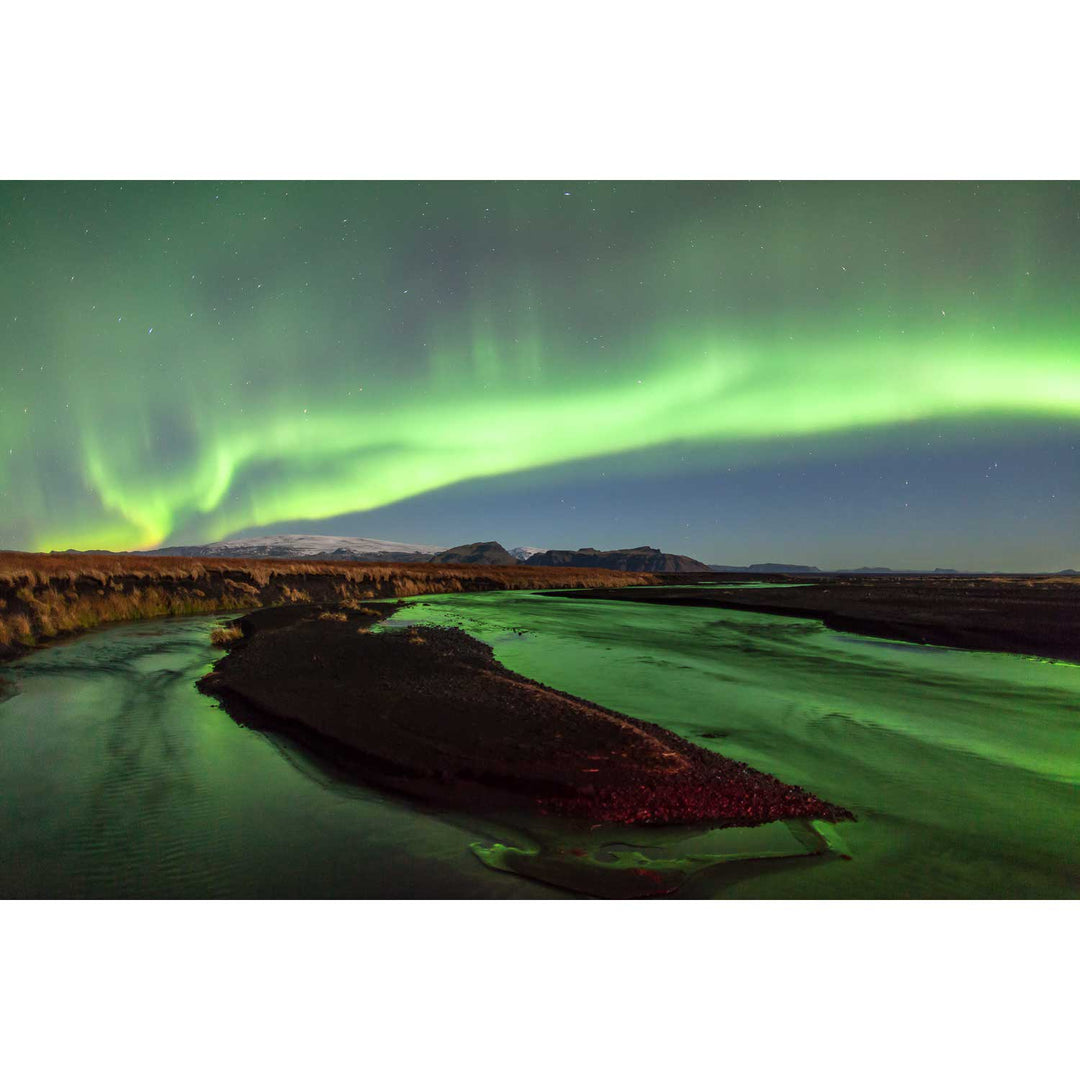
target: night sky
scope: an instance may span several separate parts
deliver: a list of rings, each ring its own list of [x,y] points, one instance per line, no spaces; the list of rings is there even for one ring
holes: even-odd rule
[[[657,546],[716,563],[780,561],[822,565],[1027,570],[1080,566],[1080,189],[1069,183],[447,183],[63,183],[0,183],[0,549],[142,548],[279,532],[320,532],[449,545],[494,538],[511,547]]]

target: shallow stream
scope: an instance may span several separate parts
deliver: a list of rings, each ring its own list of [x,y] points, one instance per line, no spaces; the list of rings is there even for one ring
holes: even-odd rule
[[[459,626],[493,644],[500,660],[529,677],[649,721],[854,810],[860,820],[836,827],[853,859],[792,859],[738,873],[700,873],[676,894],[688,897],[1075,897],[1080,890],[1080,667],[1019,657],[908,645],[832,632],[813,621],[714,609],[559,598],[511,592],[424,597],[393,618]],[[202,617],[123,625],[87,634],[0,669],[15,691],[0,701],[0,897],[558,897],[572,894],[482,865],[468,845],[514,839],[492,823],[430,810],[331,775],[284,740],[243,728],[193,686],[220,653],[208,641],[220,618]]]

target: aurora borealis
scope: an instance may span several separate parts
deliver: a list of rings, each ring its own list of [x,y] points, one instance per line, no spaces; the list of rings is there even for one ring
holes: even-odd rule
[[[767,560],[1046,570],[1079,563],[1076,435],[1080,417],[1080,197],[1068,183],[62,183],[0,184],[0,548],[134,548],[217,540],[238,532],[313,531],[453,544],[498,536],[504,543],[561,546],[656,544],[715,563]]]

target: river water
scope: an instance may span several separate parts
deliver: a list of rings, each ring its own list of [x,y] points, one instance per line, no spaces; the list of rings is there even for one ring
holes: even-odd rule
[[[851,809],[859,819],[835,828],[852,859],[792,859],[741,874],[699,874],[678,892],[681,897],[1076,897],[1080,887],[1080,667],[1027,658],[893,643],[828,631],[816,622],[732,611],[560,598],[511,592],[423,597],[390,620],[456,625],[490,642],[504,664],[532,678],[667,728]],[[220,654],[208,641],[218,617],[128,623],[39,651],[0,671],[16,691],[0,701],[0,897],[561,897],[571,893],[483,866],[468,845],[515,839],[494,823],[433,811],[330,774],[285,740],[242,728],[193,685]]]

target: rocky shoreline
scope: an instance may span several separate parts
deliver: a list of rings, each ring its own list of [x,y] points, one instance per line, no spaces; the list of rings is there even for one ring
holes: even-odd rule
[[[796,787],[691,743],[660,727],[604,708],[520,676],[496,662],[489,646],[455,629],[417,627],[370,632],[370,626],[385,614],[373,606],[360,611],[298,606],[254,613],[238,621],[244,635],[200,682],[200,690],[218,698],[238,722],[285,733],[359,778],[438,803],[475,811],[514,809],[588,822],[646,825],[702,824],[742,827],[789,819],[842,821],[854,815]]]

